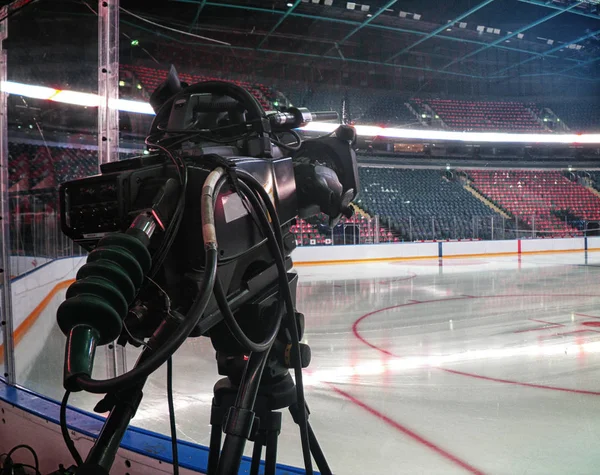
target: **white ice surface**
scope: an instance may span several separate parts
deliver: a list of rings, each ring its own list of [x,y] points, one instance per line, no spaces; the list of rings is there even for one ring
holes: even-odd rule
[[[437,260],[376,264],[299,267],[298,309],[306,315],[306,340],[312,348],[313,361],[305,376],[307,398],[311,411],[311,423],[335,474],[440,474],[465,473],[516,474],[597,474],[600,463],[600,337],[600,284],[600,253],[572,254],[478,259],[445,259],[441,267]],[[189,340],[174,357],[177,425],[180,438],[208,445],[210,408],[214,383],[219,379],[211,343],[205,339]],[[49,336],[44,352],[21,384],[60,399],[64,339],[57,330]],[[134,424],[168,434],[165,374],[163,367],[149,381]],[[279,462],[302,465],[298,430],[287,413],[279,443]],[[73,401],[90,410],[91,401],[80,395]],[[35,336],[36,325],[19,346]],[[50,313],[39,320],[55,318]]]

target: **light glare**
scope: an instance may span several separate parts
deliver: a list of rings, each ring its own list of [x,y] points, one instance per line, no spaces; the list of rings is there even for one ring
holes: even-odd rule
[[[435,130],[417,129],[385,128],[376,126],[358,125],[354,127],[359,136],[396,138],[429,141],[448,141],[478,143],[523,143],[556,144],[600,144],[600,134],[531,134],[488,132],[456,132]],[[97,107],[102,100],[95,94],[72,91],[58,90],[49,87],[30,85],[8,81],[3,81],[0,85],[2,92],[38,99],[46,99],[69,104],[93,107]],[[118,99],[115,106],[121,111],[152,115],[155,113],[152,108],[147,102]],[[311,122],[300,130],[329,133],[337,128],[338,124],[323,122]]]

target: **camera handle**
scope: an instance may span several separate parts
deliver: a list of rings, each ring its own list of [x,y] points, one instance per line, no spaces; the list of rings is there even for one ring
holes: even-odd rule
[[[106,420],[100,433],[88,455],[83,465],[77,468],[76,475],[108,475],[113,464],[122,439],[131,420],[135,415],[143,396],[142,390],[147,378],[145,378],[131,387],[107,394],[95,407],[95,411],[102,413],[110,410],[110,414]],[[163,321],[148,342],[136,363],[136,367],[144,362],[159,348],[168,341],[173,333],[181,323],[181,319],[175,314],[170,313]]]

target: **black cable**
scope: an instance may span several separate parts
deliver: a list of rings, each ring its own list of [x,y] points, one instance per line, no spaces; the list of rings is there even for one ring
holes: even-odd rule
[[[66,390],[60,406],[60,422],[61,432],[65,443],[75,462],[77,466],[83,465],[83,460],[69,434],[67,424],[66,413],[68,401],[71,391]]]
[[[34,460],[35,466],[36,467],[30,467],[33,468],[39,475],[39,460],[37,454],[34,449],[30,446],[26,444],[21,444],[14,447],[7,453],[6,458],[6,459],[10,459],[12,454],[17,450],[20,449],[25,449],[29,451],[32,455]],[[25,465],[23,464],[18,464],[23,466]]]
[[[146,378],[163,364],[183,343],[195,327],[205,310],[211,297],[217,269],[217,249],[215,245],[206,249],[206,258],[205,271],[198,295],[187,314],[183,322],[165,345],[161,347],[141,365],[120,376],[104,380],[98,380],[85,376],[77,376],[77,383],[81,389],[91,393],[104,394],[119,388],[131,386],[140,380]]]
[[[256,190],[271,217],[273,221],[273,225],[272,229],[277,239],[278,244],[283,253],[283,238],[281,232],[281,226],[278,215],[269,195],[264,188],[252,174],[243,169],[240,168],[236,170],[237,175],[248,181],[250,187]]]
[[[302,139],[298,133],[292,129],[286,132],[293,136],[296,140],[296,144],[285,144],[282,142],[273,138],[269,140],[279,147],[293,152],[296,152],[300,150],[302,143]]]
[[[205,269],[202,281],[199,286],[198,296],[187,313],[183,322],[165,345],[161,347],[141,365],[120,376],[104,380],[96,380],[86,376],[77,377],[77,383],[81,389],[91,393],[104,394],[119,388],[131,386],[141,379],[146,378],[163,364],[183,343],[195,327],[205,311],[211,297],[216,276],[218,257],[216,242],[205,246]],[[214,188],[214,195],[218,195],[227,178],[223,175]]]
[[[276,319],[272,328],[262,342],[258,343],[252,340],[247,336],[239,325],[232,312],[219,279],[217,277],[213,291],[216,301],[227,326],[230,331],[239,344],[249,351],[259,353],[269,350],[279,331],[283,313],[278,307],[276,314]]]
[[[184,183],[183,171],[185,168],[185,164],[180,157],[178,161],[173,154],[164,146],[152,141],[151,139],[152,135],[145,138],[145,144],[150,147],[154,147],[158,148],[164,152],[169,157],[176,167],[179,176],[180,184]]]
[[[36,475],[41,475],[41,472],[33,466],[29,464],[16,463],[12,466],[15,468],[23,468],[21,467],[29,468],[35,471]]]
[[[307,139],[302,139],[305,141],[313,141],[329,137],[333,136],[337,131],[339,129],[334,129],[334,130],[328,133],[321,135],[320,136]]]
[[[146,137],[146,145],[156,147],[163,151],[169,157],[176,167],[178,172],[181,188],[180,195],[170,223],[165,231],[163,239],[153,257],[153,262],[152,267],[148,274],[151,278],[155,276],[158,270],[162,265],[175,239],[181,223],[185,206],[185,202],[188,178],[188,172],[187,167],[181,158],[176,156],[164,146],[151,142],[150,137]]]
[[[312,463],[308,431],[308,425],[302,375],[302,367],[299,343],[299,337],[293,300],[287,277],[287,271],[285,267],[283,241],[281,233],[281,228],[277,212],[269,196],[260,183],[250,174],[242,170],[237,170],[238,175],[241,179],[240,188],[247,194],[248,198],[257,212],[258,216],[264,227],[273,256],[278,270],[280,290],[283,296],[286,307],[287,325],[291,338],[292,348],[294,352],[293,363],[296,382],[297,402],[300,410],[298,425],[299,424],[302,449],[305,468],[307,474],[312,474]],[[261,198],[272,221],[272,227],[265,212],[258,199],[250,189],[246,182],[248,182]]]
[[[191,94],[206,93],[224,95],[232,98],[238,101],[246,110],[249,121],[259,120],[265,117],[264,110],[256,98],[244,88],[231,83],[220,81],[207,81],[190,86],[172,96],[163,103],[157,111],[150,128],[151,132],[155,133],[159,124],[164,123],[166,119],[170,114],[174,102]],[[261,134],[265,131],[261,129]]]
[[[173,396],[173,367],[172,356],[167,361],[167,397],[169,412],[169,417],[171,436],[173,466],[173,474],[178,475],[179,473],[178,451],[177,438],[177,434],[174,405]]]

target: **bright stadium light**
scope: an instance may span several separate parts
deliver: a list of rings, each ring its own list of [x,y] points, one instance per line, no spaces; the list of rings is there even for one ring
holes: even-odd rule
[[[4,92],[10,94],[19,95],[30,98],[51,100],[55,102],[91,107],[98,107],[101,102],[101,98],[96,94],[54,89],[52,88],[25,84],[7,81],[5,81],[0,84],[0,89]],[[138,101],[120,99],[108,105],[112,108],[117,108],[122,111],[146,114],[155,114],[149,103]]]
[[[355,125],[358,136],[396,138],[430,141],[449,141],[475,143],[512,143],[577,144],[600,144],[600,134],[542,134],[479,132],[455,132],[435,130],[388,128],[372,126]],[[328,133],[336,129],[339,124],[312,122],[300,130]]]
[[[354,127],[359,136],[397,138],[430,141],[453,141],[475,143],[533,143],[556,144],[600,144],[600,134],[543,134],[480,132],[456,132],[437,130],[390,128],[364,125],[358,125]],[[0,84],[0,90],[5,93],[81,106],[96,107],[101,104],[102,98],[95,94],[55,89],[49,87],[30,85],[3,80]],[[109,102],[109,107],[126,112],[154,115],[153,109],[148,102],[121,99]],[[306,131],[330,133],[340,125],[330,122],[313,122],[300,129]]]
[[[35,86],[29,85],[6,81],[1,82],[1,91],[11,94],[24,96],[37,99],[48,99],[56,94],[57,90],[52,88],[40,86]]]
[[[60,102],[69,104],[76,105],[91,107],[96,107],[100,104],[100,99],[98,95],[86,93],[62,90],[59,90],[49,99],[55,102]]]
[[[122,99],[118,99],[116,102],[116,107],[121,111],[126,112],[130,112],[143,114],[154,115],[154,111],[149,103],[137,101]],[[112,104],[109,104],[111,107],[112,109]]]

